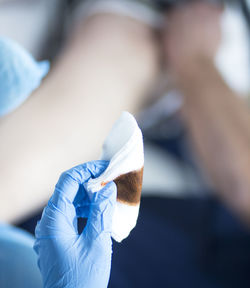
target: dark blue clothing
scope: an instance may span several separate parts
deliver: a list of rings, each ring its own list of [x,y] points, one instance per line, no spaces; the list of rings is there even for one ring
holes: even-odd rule
[[[241,288],[250,287],[250,234],[220,203],[213,199],[174,199],[147,197],[142,200],[138,224],[129,237],[120,244],[114,242],[112,269],[109,288],[150,288],[155,287],[178,288]]]

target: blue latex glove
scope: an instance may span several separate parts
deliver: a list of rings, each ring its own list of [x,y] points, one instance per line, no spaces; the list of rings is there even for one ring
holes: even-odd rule
[[[39,63],[35,61],[31,55],[27,51],[14,41],[4,37],[0,37],[0,117],[10,112],[16,108],[24,102],[32,92],[34,90],[39,86],[42,79],[49,71],[49,61],[43,61]]]
[[[114,182],[110,182],[101,191],[94,193],[90,202],[82,184],[92,178],[98,177],[107,167],[108,161],[94,161],[78,166],[62,174],[55,188],[55,191],[43,213],[41,220],[38,224],[35,231],[36,237],[34,248],[38,255],[38,265],[40,269],[44,283],[44,288],[79,288],[102,288],[107,287],[110,275],[112,248],[111,232],[112,220],[116,199],[116,186]],[[77,228],[77,221],[78,213],[83,214],[83,209],[88,217],[87,225],[83,231],[79,236]]]

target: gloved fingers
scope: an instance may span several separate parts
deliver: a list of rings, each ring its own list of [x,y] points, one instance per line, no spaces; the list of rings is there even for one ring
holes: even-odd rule
[[[100,161],[94,161],[82,164],[71,169],[65,172],[61,175],[57,184],[56,183],[55,191],[52,197],[51,196],[51,200],[56,206],[59,199],[64,198],[68,203],[72,203],[77,195],[78,190],[80,185],[88,181],[91,177],[93,178],[97,177],[104,172],[108,165],[108,162],[99,160]]]
[[[110,182],[101,190],[95,193],[91,203],[91,206],[88,221],[85,229],[83,233],[83,237],[87,237],[93,240],[97,238],[102,234],[107,236],[110,238],[112,227],[112,219],[115,207],[116,202],[117,188],[115,182]]]
[[[84,187],[84,185],[80,185],[79,189],[73,203],[75,207],[76,211],[76,213],[77,217],[88,218],[90,207],[91,204],[90,201],[89,197]]]
[[[76,208],[73,203],[79,189],[79,185],[80,185],[92,177],[98,177],[106,168],[109,162],[105,161],[93,161],[80,165],[69,170],[65,172],[61,175],[59,180],[56,185],[54,193],[48,203],[47,207],[44,209],[41,221],[37,228],[36,233],[36,237],[43,237],[50,238],[69,235],[69,237],[73,236],[78,235],[77,224],[77,219]]]
[[[85,204],[87,205],[81,206],[76,208],[76,214],[78,218],[87,218],[89,217],[90,205],[91,204]]]
[[[63,211],[59,209],[49,199],[48,205],[44,208],[41,220],[38,223],[35,230],[35,234],[37,239],[43,238],[46,239],[58,238],[70,237],[74,237],[78,235],[77,224],[77,219],[75,209],[73,205],[63,204],[64,199],[60,199],[60,207],[64,206]]]

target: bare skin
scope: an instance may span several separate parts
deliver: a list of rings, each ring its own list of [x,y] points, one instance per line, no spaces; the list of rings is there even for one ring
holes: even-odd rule
[[[129,18],[108,14],[98,14],[78,24],[63,51],[54,64],[51,71],[40,88],[19,108],[15,112],[0,120],[0,185],[1,189],[0,216],[0,221],[11,222],[19,220],[38,208],[46,202],[61,172],[77,164],[98,158],[102,143],[113,123],[118,117],[121,111],[126,110],[135,113],[140,109],[146,92],[154,81],[158,72],[157,46],[150,28]]]
[[[175,11],[169,15],[165,49],[170,69],[178,87],[182,88],[185,98],[185,104],[182,110],[182,114],[189,131],[195,150],[199,156],[203,167],[210,178],[220,198],[244,221],[250,225],[250,118],[249,107],[241,98],[228,88],[214,66],[213,61],[220,39],[220,27],[219,20],[221,8],[202,3],[196,3]]]

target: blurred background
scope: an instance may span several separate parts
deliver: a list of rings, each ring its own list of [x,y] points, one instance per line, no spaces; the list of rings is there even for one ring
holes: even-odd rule
[[[0,221],[15,226],[33,234],[35,226],[61,172],[77,164],[98,158],[103,141],[114,121],[124,109],[134,113],[144,134],[145,152],[145,169],[140,214],[137,226],[128,238],[120,244],[114,242],[111,278],[109,287],[166,287],[173,288],[190,287],[195,288],[250,287],[250,110],[250,0],[202,0],[158,0],[0,0],[0,35],[13,39],[29,51],[36,60],[50,59],[51,69],[44,81],[19,108],[0,119]],[[8,261],[12,245],[5,247],[7,231],[0,232],[0,260]],[[30,236],[25,235],[28,244],[21,245],[12,262],[23,261],[23,249],[29,248],[31,256],[32,252]],[[21,284],[23,275],[37,272],[23,272],[21,266],[11,264],[12,273],[20,272],[20,287],[41,287]],[[27,261],[27,268],[35,264],[35,256]],[[12,241],[20,237],[10,232]]]

